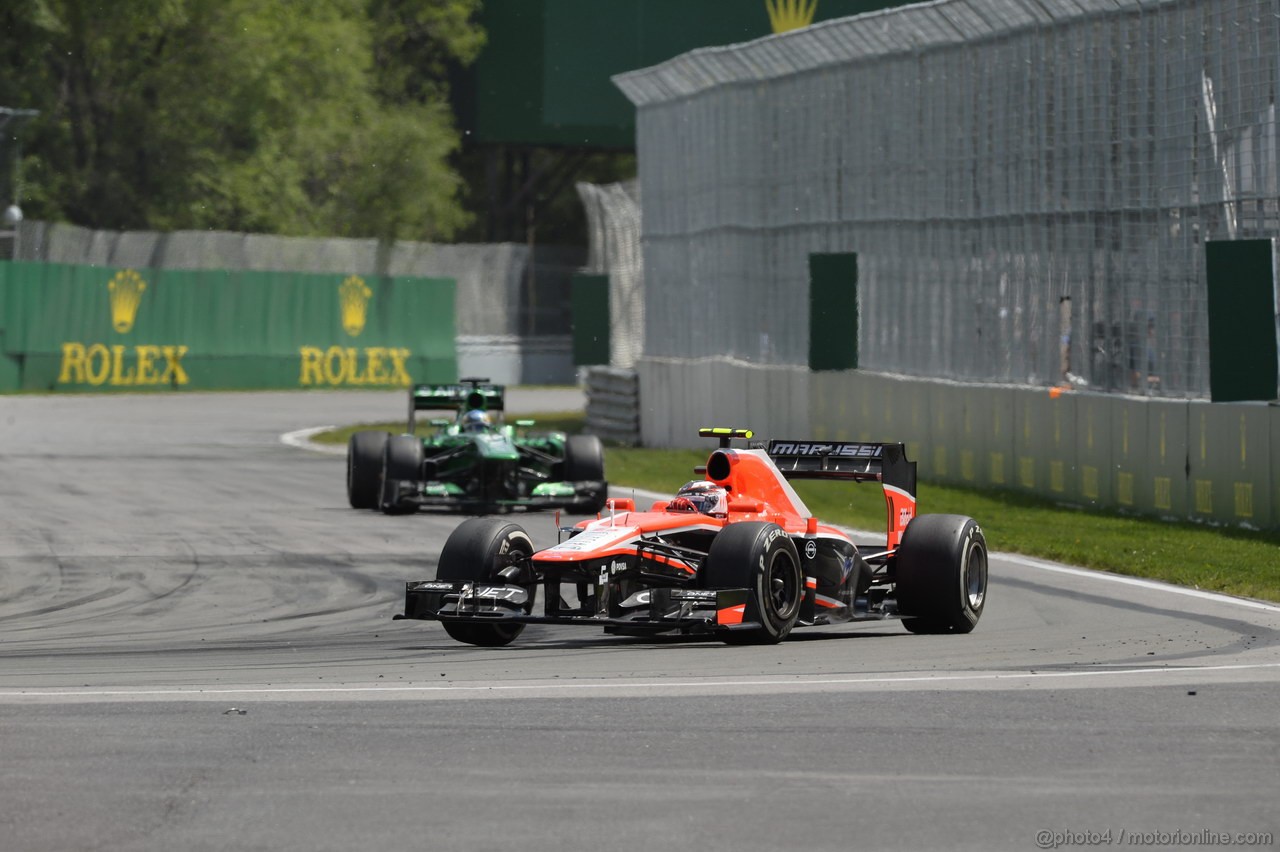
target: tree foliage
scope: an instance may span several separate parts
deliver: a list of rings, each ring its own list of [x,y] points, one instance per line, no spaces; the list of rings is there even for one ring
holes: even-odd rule
[[[480,0],[317,0],[265,3],[260,0],[16,0],[0,8],[0,105],[39,109],[41,114],[24,132],[24,202],[29,217],[114,229],[210,229],[292,234],[447,240],[468,222],[460,200],[461,183],[449,160],[459,142],[447,101],[447,65],[472,60],[484,41],[473,19]]]

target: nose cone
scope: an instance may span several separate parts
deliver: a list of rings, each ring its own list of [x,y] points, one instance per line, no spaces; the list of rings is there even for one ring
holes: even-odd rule
[[[615,555],[640,534],[640,527],[619,525],[628,518],[629,513],[612,518],[596,521],[588,528],[569,539],[553,547],[538,552],[533,555],[534,562],[575,562]]]

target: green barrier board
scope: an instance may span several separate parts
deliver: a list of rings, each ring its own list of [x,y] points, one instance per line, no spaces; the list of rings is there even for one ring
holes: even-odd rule
[[[857,369],[858,363],[858,273],[856,253],[842,254],[810,254],[809,259],[810,281],[810,329],[809,366],[812,371]]]
[[[1277,308],[1273,275],[1273,246],[1270,238],[1232,241],[1209,241],[1205,247],[1207,304],[1208,312],[1211,398],[1213,402],[1273,400],[1277,397],[1278,362],[1275,317]]]
[[[607,275],[580,274],[572,275],[571,282],[572,335],[573,363],[577,366],[610,364],[611,358],[609,279]]]
[[[442,382],[455,380],[454,283],[451,279],[394,278],[255,272],[142,270],[35,263],[8,263],[0,270],[0,322],[5,358],[20,365],[16,371],[0,366],[0,379],[13,388],[65,391],[325,387],[405,387],[415,382]]]

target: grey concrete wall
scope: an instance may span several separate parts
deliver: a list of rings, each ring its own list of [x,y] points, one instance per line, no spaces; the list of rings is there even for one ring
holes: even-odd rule
[[[694,447],[702,445],[696,435],[700,427],[758,428],[753,424],[766,422],[777,436],[804,436],[810,433],[808,371],[789,367],[764,367],[721,359],[696,360],[645,358],[637,366],[640,383],[640,426],[643,445],[658,447]]]
[[[1174,519],[1259,528],[1280,529],[1280,405],[1178,401],[1054,389],[959,384],[856,371],[812,373],[803,368],[766,368],[726,359],[685,360],[644,358],[639,363],[642,444],[654,447],[702,447],[697,428],[710,425],[751,428],[761,437],[809,437],[821,440],[903,440],[923,479],[980,488],[1007,488],[1068,503]]]

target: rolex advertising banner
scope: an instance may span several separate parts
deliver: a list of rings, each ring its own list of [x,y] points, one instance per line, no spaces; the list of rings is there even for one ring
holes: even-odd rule
[[[453,279],[370,277],[273,272],[146,270],[14,262],[0,264],[0,390],[130,391],[154,389],[365,388],[406,387],[415,382],[456,381]]]

